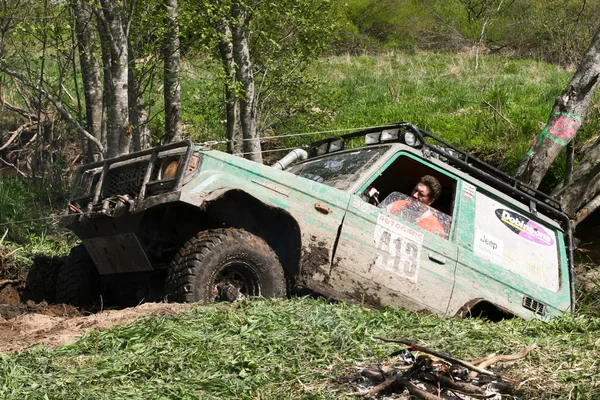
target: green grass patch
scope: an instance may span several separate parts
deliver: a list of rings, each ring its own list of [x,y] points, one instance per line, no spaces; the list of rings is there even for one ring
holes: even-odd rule
[[[298,108],[284,102],[278,106],[286,108],[285,117],[262,132],[269,135],[303,135],[278,140],[264,146],[269,149],[299,146],[324,137],[336,135],[332,133],[310,135],[306,133],[366,127],[402,121],[411,122],[511,173],[534,139],[546,124],[555,99],[565,88],[574,72],[551,64],[496,55],[480,55],[479,67],[475,69],[475,57],[467,54],[450,55],[421,53],[417,54],[391,52],[383,55],[339,56],[320,59],[310,71],[318,82],[317,89],[306,93],[307,101]],[[224,138],[222,95],[215,95],[216,64],[191,62],[182,87],[183,110],[187,128],[192,137],[204,140]],[[584,130],[578,134],[578,144],[592,137],[599,130],[598,107],[592,105]],[[564,168],[564,156],[560,156],[549,172],[543,188],[548,189],[562,177]]]
[[[90,332],[80,341],[54,350],[38,347],[19,354],[2,355],[0,397],[7,399],[267,399],[342,399],[354,389],[347,384],[336,383],[336,378],[355,373],[354,366],[383,361],[399,346],[372,339],[374,335],[407,339],[465,360],[477,359],[490,353],[507,354],[536,342],[540,347],[524,359],[507,364],[504,373],[521,380],[529,380],[516,398],[527,399],[579,399],[596,398],[600,393],[597,383],[600,375],[595,365],[600,355],[598,333],[600,326],[598,319],[582,315],[566,315],[550,322],[511,320],[495,323],[477,319],[445,320],[433,316],[393,309],[374,311],[363,307],[299,298],[290,300],[242,302],[231,305],[200,306],[180,316],[156,317],[103,331]]]

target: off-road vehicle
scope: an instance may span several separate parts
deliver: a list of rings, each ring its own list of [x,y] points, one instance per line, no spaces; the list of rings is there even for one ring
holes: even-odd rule
[[[83,166],[74,185],[65,224],[82,240],[58,274],[57,300],[82,305],[103,296],[129,295],[131,301],[166,299],[181,302],[234,300],[250,296],[279,297],[307,291],[333,299],[364,303],[370,306],[397,306],[449,316],[485,313],[489,316],[549,317],[574,308],[572,281],[572,244],[570,222],[556,201],[410,123],[394,123],[315,142],[307,151],[295,150],[271,168],[187,141],[150,149]],[[433,233],[391,212],[389,205],[400,198],[406,203],[415,184],[424,174],[434,176],[442,186],[441,195],[429,210],[443,223],[444,231]]]

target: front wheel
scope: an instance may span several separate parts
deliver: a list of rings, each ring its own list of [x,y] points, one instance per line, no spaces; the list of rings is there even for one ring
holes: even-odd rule
[[[93,303],[99,296],[99,284],[100,276],[92,260],[82,243],[72,249],[69,256],[66,261],[59,270],[56,285],[56,301],[59,303],[71,304],[77,306],[87,306]]]
[[[264,240],[244,230],[231,228],[203,231],[186,243],[179,251],[169,267],[166,282],[166,292],[169,301],[182,302],[200,302],[233,301],[251,297],[285,297],[285,278],[283,269],[276,254]]]

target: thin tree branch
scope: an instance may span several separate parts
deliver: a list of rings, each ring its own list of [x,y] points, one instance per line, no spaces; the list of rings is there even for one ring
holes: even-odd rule
[[[78,121],[71,115],[67,109],[63,107],[62,103],[56,99],[44,89],[33,82],[23,75],[15,71],[11,70],[0,64],[0,71],[2,71],[9,75],[18,79],[23,83],[33,89],[40,92],[44,97],[52,103],[62,116],[64,118],[74,125],[78,132],[84,135],[98,146],[99,151],[105,156],[105,150],[100,141],[84,129]]]

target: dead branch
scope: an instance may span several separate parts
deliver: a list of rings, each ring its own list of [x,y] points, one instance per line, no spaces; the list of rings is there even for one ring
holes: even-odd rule
[[[27,177],[27,175],[18,169],[16,165],[13,164],[8,162],[2,158],[0,156],[0,161],[2,162],[8,166],[13,167],[18,174],[24,177]]]
[[[365,397],[369,398],[387,389],[391,386],[396,383],[396,375],[389,377],[382,383],[368,390],[349,394],[349,396],[356,397]]]
[[[481,97],[482,101],[498,115],[504,120],[513,128],[514,128],[514,124],[506,117],[495,107],[483,97],[483,92],[482,90]]]
[[[488,360],[496,356],[496,353],[492,353],[482,358],[472,361],[471,360],[471,364],[478,366],[483,362]]]
[[[5,143],[0,147],[0,151],[5,149],[7,147],[24,131],[28,129],[33,127],[33,125],[29,123],[27,123],[20,126],[13,132],[11,136],[6,143]]]
[[[61,115],[64,118],[76,127],[77,131],[96,144],[100,152],[105,156],[105,148],[99,140],[84,129],[81,125],[62,104],[59,100],[55,98],[43,88],[31,81],[26,77],[21,74],[6,67],[0,63],[0,70],[11,76],[16,78],[31,88],[40,92],[45,98],[51,102]]]
[[[457,381],[443,375],[437,374],[436,378],[443,387],[457,390],[463,393],[471,395],[472,394],[486,395],[486,391],[477,386],[470,384],[466,382]]]
[[[13,105],[7,102],[0,95],[0,103],[2,107],[23,117],[32,121],[37,121],[38,119],[37,115],[33,114],[26,110],[19,107]]]
[[[522,358],[526,356],[530,352],[538,347],[535,343],[529,346],[514,354],[504,355],[499,355],[492,357],[487,360],[483,361],[479,366],[481,368],[487,368],[492,365],[498,362],[510,361]]]
[[[405,378],[399,377],[398,376],[397,381],[407,389],[411,395],[412,395],[425,400],[439,400],[439,397],[422,390]]]
[[[420,352],[429,354],[439,358],[443,359],[452,363],[460,365],[472,371],[478,372],[478,373],[500,379],[502,378],[492,372],[478,367],[467,362],[433,350],[426,348],[420,346],[414,343],[407,340],[401,339],[389,339],[377,336],[374,338],[387,342],[400,343],[406,345],[409,349]]]

